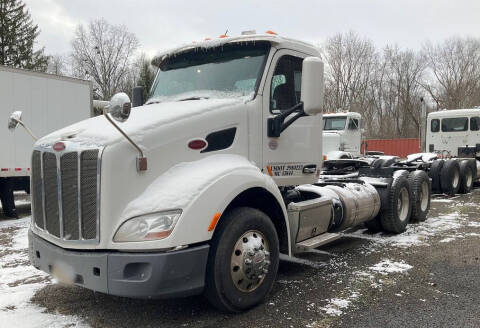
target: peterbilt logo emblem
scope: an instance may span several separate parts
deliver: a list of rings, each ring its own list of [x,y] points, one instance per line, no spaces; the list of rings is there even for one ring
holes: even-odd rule
[[[53,146],[52,148],[56,151],[63,151],[66,147],[64,143],[62,142],[56,142]]]

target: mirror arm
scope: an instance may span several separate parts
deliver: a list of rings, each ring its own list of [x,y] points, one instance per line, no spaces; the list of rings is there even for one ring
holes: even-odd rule
[[[279,137],[281,133],[287,128],[295,121],[299,118],[307,115],[303,110],[303,102],[299,102],[299,103],[295,105],[289,109],[274,117],[268,118],[268,137]],[[294,116],[286,122],[284,122],[287,117],[300,109],[300,111]]]
[[[14,119],[17,123],[21,125],[30,135],[36,142],[38,139],[33,133],[23,122],[23,121],[16,119]]]
[[[303,111],[299,112],[289,120],[283,123],[282,126],[280,133],[281,132],[282,132],[287,128],[295,121],[301,117],[306,116],[308,115],[302,110]]]
[[[108,114],[108,110],[105,106],[103,109],[103,114],[108,121],[125,137],[134,148],[138,151],[140,156],[137,159],[137,170],[139,171],[143,171],[147,170],[147,158],[145,157],[143,152],[141,148],[123,131],[114,121]]]

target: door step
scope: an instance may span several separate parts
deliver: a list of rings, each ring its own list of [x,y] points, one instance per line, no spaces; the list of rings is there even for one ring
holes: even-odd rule
[[[342,235],[337,233],[324,233],[322,234],[314,237],[303,241],[296,244],[296,247],[297,251],[303,251],[316,248],[336,240],[342,237]]]

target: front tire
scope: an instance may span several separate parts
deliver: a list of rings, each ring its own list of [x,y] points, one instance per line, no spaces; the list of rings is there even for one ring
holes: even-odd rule
[[[212,240],[207,266],[205,297],[218,309],[225,312],[240,312],[248,309],[262,302],[266,297],[273,286],[278,269],[279,261],[279,243],[274,224],[266,214],[256,209],[245,207],[239,207],[230,211],[223,216]]]

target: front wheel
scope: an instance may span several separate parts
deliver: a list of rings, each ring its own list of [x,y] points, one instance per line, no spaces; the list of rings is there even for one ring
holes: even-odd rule
[[[221,311],[230,312],[239,312],[250,308],[263,301],[270,291],[275,280],[278,269],[279,259],[279,243],[276,231],[273,223],[267,215],[256,209],[241,206],[230,211],[222,217],[213,237],[207,266],[207,273],[205,294],[208,300]]]

